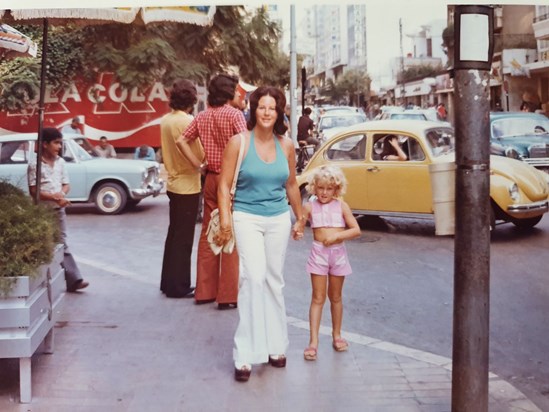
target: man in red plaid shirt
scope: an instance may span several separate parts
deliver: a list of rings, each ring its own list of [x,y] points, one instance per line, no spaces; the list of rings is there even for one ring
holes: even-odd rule
[[[217,301],[219,310],[237,308],[238,282],[238,255],[236,249],[230,254],[222,253],[216,256],[211,250],[208,243],[206,233],[210,218],[211,211],[218,207],[217,200],[217,190],[223,150],[232,136],[247,130],[245,118],[241,110],[232,107],[229,103],[234,97],[236,88],[238,84],[238,77],[226,74],[219,74],[212,78],[208,86],[208,108],[196,116],[178,140],[177,144],[189,161],[206,176],[204,186],[204,218],[198,248],[195,300],[197,304],[208,303]],[[206,156],[207,162],[202,163],[191,151],[187,142],[200,137]]]

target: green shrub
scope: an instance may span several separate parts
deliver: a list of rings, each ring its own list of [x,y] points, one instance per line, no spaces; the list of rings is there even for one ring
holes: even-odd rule
[[[49,263],[52,259],[54,249],[60,238],[57,220],[55,213],[51,208],[43,205],[35,205],[30,198],[17,188],[5,182],[0,182],[0,292],[6,294],[13,286],[15,282],[14,276],[37,276],[39,267],[44,264]]]

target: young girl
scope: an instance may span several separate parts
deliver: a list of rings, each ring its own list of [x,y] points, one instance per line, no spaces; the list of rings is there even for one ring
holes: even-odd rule
[[[303,213],[304,217],[310,221],[314,236],[312,248],[307,264],[307,269],[311,275],[312,289],[312,298],[309,315],[310,325],[310,338],[309,345],[304,352],[304,359],[309,360],[316,360],[319,336],[319,329],[323,307],[327,294],[331,305],[333,349],[339,352],[347,350],[348,344],[346,340],[341,337],[341,328],[343,311],[342,300],[342,289],[345,276],[351,274],[351,269],[343,241],[359,237],[361,233],[359,226],[347,203],[339,198],[344,194],[346,187],[346,181],[342,172],[339,168],[331,166],[324,166],[316,170],[309,180],[307,191],[316,197],[304,206]]]

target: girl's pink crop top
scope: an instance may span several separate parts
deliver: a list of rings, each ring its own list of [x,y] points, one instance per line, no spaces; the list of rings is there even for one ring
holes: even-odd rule
[[[334,199],[328,203],[322,204],[316,199],[310,202],[312,206],[310,220],[311,228],[330,227],[347,227],[343,217],[342,209],[340,200]]]

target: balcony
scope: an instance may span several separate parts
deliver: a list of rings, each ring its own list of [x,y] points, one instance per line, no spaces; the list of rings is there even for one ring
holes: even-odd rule
[[[549,14],[543,14],[545,15],[536,16],[534,19],[533,27],[536,40],[542,40],[549,39]]]

